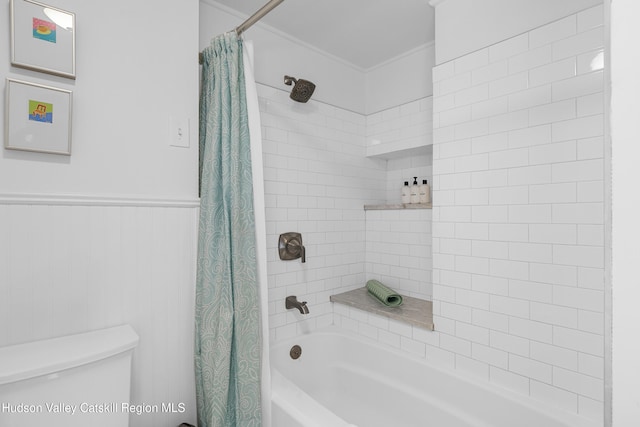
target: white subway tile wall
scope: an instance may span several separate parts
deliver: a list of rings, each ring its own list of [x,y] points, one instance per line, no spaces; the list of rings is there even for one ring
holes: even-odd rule
[[[386,183],[386,203],[391,204],[396,204],[401,203],[401,193],[404,182],[408,182],[411,186],[413,180],[416,176],[420,185],[425,178],[429,185],[432,186],[432,147],[429,146],[417,153],[415,152],[408,156],[390,159],[387,160]]]
[[[433,289],[435,333],[417,352],[445,364],[592,419],[603,419],[604,319],[603,96],[603,6],[597,6],[434,68],[433,227]]]
[[[408,209],[406,210],[366,210],[366,279],[376,279],[404,295],[430,300],[432,296],[431,275],[432,264],[431,245],[431,209]]]
[[[365,116],[317,102],[298,104],[290,100],[286,92],[258,84],[263,138],[269,295],[269,322],[271,339],[279,339],[333,323],[332,305],[329,301],[329,295],[364,286],[365,282],[365,219],[364,204],[385,203],[386,160],[368,159],[365,155]],[[284,261],[279,259],[277,248],[278,236],[283,232],[301,232],[306,251],[306,264],[300,260]],[[299,300],[308,302],[310,315],[302,315],[295,310],[286,310],[284,302],[287,295],[296,295]]]
[[[367,156],[379,156],[387,158],[386,175],[386,203],[391,204],[401,203],[401,190],[404,182],[412,183],[416,176],[420,185],[425,178],[431,186],[433,160],[432,153],[432,138],[433,98],[430,96],[366,116],[365,136],[367,148]]]
[[[365,119],[366,156],[384,155],[410,150],[420,149],[432,143],[433,115],[433,100],[431,96],[375,113],[367,115]]]
[[[373,214],[369,223],[364,210],[364,204],[400,203],[401,184],[414,176],[432,181],[432,157],[430,148],[412,149],[410,155],[398,155],[391,159],[366,156],[366,142],[370,127],[398,130],[398,135],[408,129],[413,132],[419,129],[420,143],[431,137],[431,97],[399,106],[368,117],[314,101],[307,104],[297,104],[291,101],[286,92],[258,84],[263,138],[268,257],[270,338],[275,340],[334,323],[334,309],[329,301],[330,295],[364,286],[368,278],[376,278],[410,295],[431,299],[431,210],[405,211],[399,216],[390,215],[384,223],[381,218],[388,213]],[[277,253],[278,234],[289,231],[301,231],[306,249],[307,262],[280,260]],[[285,310],[284,299],[289,294],[308,302],[310,315],[302,315],[294,310]],[[387,323],[385,318],[362,327],[362,334],[377,338],[379,325]],[[400,344],[400,338],[389,335],[384,342]],[[380,258],[384,252],[386,258],[378,262],[368,261]],[[390,232],[381,232],[380,227],[387,227]],[[361,311],[359,319],[369,319]]]

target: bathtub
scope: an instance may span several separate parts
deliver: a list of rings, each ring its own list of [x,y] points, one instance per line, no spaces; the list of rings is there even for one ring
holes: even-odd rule
[[[414,427],[592,427],[599,425],[592,421],[551,407],[523,396],[516,395],[488,383],[466,378],[452,370],[438,369],[422,359],[416,358],[337,328],[330,328],[273,344],[270,353],[272,369],[272,417],[274,427],[386,427],[391,426]],[[297,344],[302,348],[302,354],[296,361],[289,356],[291,347]]]

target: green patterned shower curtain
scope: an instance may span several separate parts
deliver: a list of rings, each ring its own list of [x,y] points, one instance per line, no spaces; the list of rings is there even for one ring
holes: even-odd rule
[[[261,403],[260,388],[261,344],[260,307],[256,260],[256,245],[250,144],[243,64],[242,41],[232,32],[215,37],[204,51],[200,103],[200,193],[201,201],[199,227],[196,304],[195,367],[199,427],[261,427]]]

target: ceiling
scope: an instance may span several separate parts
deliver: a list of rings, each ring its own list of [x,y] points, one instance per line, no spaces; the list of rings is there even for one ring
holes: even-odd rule
[[[342,59],[362,69],[369,69],[434,40],[434,9],[429,4],[429,0],[286,0],[261,19],[262,22],[283,32],[301,41]],[[248,16],[252,15],[265,4],[268,0],[216,0],[217,2]]]

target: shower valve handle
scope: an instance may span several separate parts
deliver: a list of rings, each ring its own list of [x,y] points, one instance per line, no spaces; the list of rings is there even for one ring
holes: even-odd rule
[[[297,240],[293,240],[288,242],[287,247],[287,251],[291,253],[293,255],[297,257],[299,256],[301,258],[301,262],[304,263],[306,262],[306,250],[304,246],[298,241]]]
[[[306,250],[302,242],[301,234],[296,232],[290,232],[288,233],[284,233],[280,235],[278,245],[279,256],[281,260],[293,260],[301,257],[301,262],[306,263]]]

